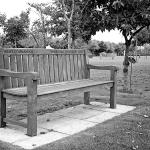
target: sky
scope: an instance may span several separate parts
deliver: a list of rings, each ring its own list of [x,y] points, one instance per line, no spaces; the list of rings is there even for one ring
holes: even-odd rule
[[[24,11],[29,7],[27,3],[29,2],[32,3],[43,3],[41,2],[45,3],[53,1],[51,0],[1,0],[0,5],[0,13],[5,13],[8,19],[9,18],[14,16],[18,16],[21,12],[22,11]],[[120,32],[116,30],[114,32],[114,30],[110,32],[107,31],[103,33],[99,32],[94,36],[92,36],[92,39],[94,39],[102,41],[108,41],[116,43],[123,42],[124,42],[124,40]],[[34,18],[36,18],[36,13],[32,11],[32,13],[30,17],[33,19]]]

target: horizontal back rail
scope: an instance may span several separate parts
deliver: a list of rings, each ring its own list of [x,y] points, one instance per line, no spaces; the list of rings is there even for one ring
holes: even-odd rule
[[[26,55],[31,54],[44,54],[42,55],[47,54],[84,54],[85,52],[85,50],[81,49],[70,49],[72,50],[64,49],[52,49],[36,48],[2,48],[1,50],[0,48],[0,52],[3,53],[10,55],[17,55],[28,54]]]

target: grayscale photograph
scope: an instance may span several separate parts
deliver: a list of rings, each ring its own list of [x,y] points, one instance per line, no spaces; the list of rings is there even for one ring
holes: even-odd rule
[[[5,0],[1,0],[0,5],[0,150],[150,150],[150,0]]]

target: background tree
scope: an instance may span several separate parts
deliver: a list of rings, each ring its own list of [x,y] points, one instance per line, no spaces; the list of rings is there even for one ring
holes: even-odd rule
[[[0,30],[1,28],[3,32],[4,28],[6,20],[6,15],[1,13],[0,14]],[[2,32],[0,35],[0,46],[3,47],[3,45],[4,47],[5,37]]]
[[[6,15],[1,13],[0,14],[0,27],[4,27],[6,19]]]
[[[19,47],[19,45],[18,41],[27,37],[27,34],[25,30],[26,26],[26,25],[22,19],[20,16],[20,18],[18,17],[15,17],[8,19],[6,23],[5,24],[4,28],[5,38],[6,42],[10,42],[11,43],[13,47]]]
[[[115,45],[114,50],[114,51],[117,55],[118,56],[123,56],[124,55],[125,45],[124,43],[119,43]]]
[[[150,32],[149,28],[145,28],[143,29],[136,35],[135,40],[137,40],[137,45],[140,46],[141,46],[147,43],[150,43]]]
[[[74,0],[72,0],[72,7],[69,7],[68,9],[66,4],[65,6],[65,0],[62,0],[61,5],[62,3],[62,9],[67,23],[68,35],[68,49],[71,49],[72,40],[71,42],[72,38],[71,37],[71,25],[73,24],[71,24],[73,19],[73,15],[75,10],[75,6],[74,2],[75,4]],[[69,9],[71,8],[71,10]]]
[[[82,8],[82,1],[78,0],[74,0],[74,6],[72,9],[72,4],[73,4],[72,0],[64,0],[65,4],[64,4],[66,8],[67,11],[65,11],[66,16],[70,18],[70,17],[72,18],[71,21],[71,25],[68,29],[68,22],[65,17],[62,5],[62,1],[60,0],[54,0],[53,6],[51,10],[52,10],[49,14],[51,17],[50,23],[51,25],[50,31],[52,34],[53,35],[58,36],[62,35],[64,39],[68,38],[69,32],[70,34],[71,38],[69,38],[71,42],[71,44],[70,44],[72,48],[75,48],[76,40],[79,41],[81,40],[82,42],[82,35],[85,34],[86,31],[82,30],[81,26],[82,22],[82,16],[81,18]],[[73,8],[74,8],[74,12],[72,16],[73,17],[71,17],[71,13]],[[69,31],[68,30],[69,28]]]
[[[40,32],[42,34],[43,40],[43,47],[46,48],[47,42],[47,34],[48,30],[47,32],[48,29],[47,29],[49,25],[47,19],[47,14],[51,8],[48,3],[28,3],[31,8],[34,8],[39,16],[39,19],[35,20],[33,23],[32,27],[32,31],[31,33],[37,44],[39,47],[39,45],[35,36],[33,33]]]
[[[99,56],[99,54],[103,52],[107,52],[107,44],[106,46],[105,42],[101,41],[93,40],[89,42],[88,46],[88,50],[94,55]]]
[[[125,55],[123,64],[124,68],[123,67],[124,79],[124,90],[127,90],[128,82],[127,83],[129,61],[128,58],[131,43],[133,39],[139,32],[150,24],[150,9],[149,11],[150,5],[149,0],[131,0],[133,1],[127,0],[101,0],[103,1],[94,0],[88,1],[88,5],[86,0],[83,0],[87,7],[83,13],[83,28],[87,28],[88,27],[90,31],[88,36],[88,33],[85,38],[89,40],[92,34],[93,36],[96,32],[97,31],[102,30],[100,31],[111,30],[117,28],[122,34],[125,40],[125,44],[126,48],[125,51]]]

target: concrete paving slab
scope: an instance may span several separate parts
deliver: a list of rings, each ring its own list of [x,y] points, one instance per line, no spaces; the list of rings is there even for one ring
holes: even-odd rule
[[[116,107],[116,109],[112,109],[110,108],[110,104],[106,103],[105,105],[105,103],[95,102],[91,102],[91,106],[93,106],[90,108],[98,111],[112,112],[115,113],[121,113],[119,114],[124,113],[125,113],[129,111],[133,110],[133,106],[121,105],[117,104]]]
[[[94,123],[82,120],[71,118],[65,117],[60,118],[55,120],[50,121],[52,122],[48,122],[40,124],[40,127],[46,129],[57,131],[65,134],[72,135],[79,132],[84,130],[97,124],[95,123]]]
[[[23,127],[10,124],[7,124],[7,128],[12,130],[18,132],[18,131],[24,134],[25,135],[26,135],[27,129]],[[41,128],[38,127],[37,135],[41,135],[39,134],[44,133],[50,132],[48,130]],[[2,128],[2,129],[6,129],[4,128]],[[26,119],[25,118],[25,120],[26,120]],[[1,128],[0,128],[0,129],[1,129]]]
[[[7,143],[12,143],[18,140],[22,139],[23,140],[28,139],[28,136],[23,133],[23,132],[11,129],[7,128],[0,128],[0,141],[9,142]]]
[[[84,120],[96,123],[101,123],[107,120],[111,119],[116,116],[121,115],[119,113],[105,112],[102,113],[97,115],[93,117],[86,119]]]
[[[117,105],[117,109],[110,109],[108,104],[97,102],[91,102],[91,104],[89,105],[85,105],[83,104],[73,107],[57,111],[53,113],[49,113],[42,115],[38,116],[38,135],[35,137],[30,137],[26,135],[26,129],[18,126],[9,125],[5,128],[0,128],[0,141],[2,141],[10,143],[21,147],[25,149],[33,149],[40,146],[50,143],[65,137],[75,134],[88,128],[91,127],[95,126],[97,124],[105,121],[126,112],[133,110],[136,107],[121,105]],[[26,118],[25,120],[21,120],[26,123]]]
[[[121,113],[119,114],[124,113],[131,111],[132,109],[133,111],[133,106],[121,105],[118,104],[116,107],[117,107],[117,109],[113,109],[109,108],[103,109],[103,111],[117,113]]]
[[[21,147],[25,149],[33,149],[46,144],[51,143],[55,141],[65,137],[68,136],[68,135],[60,133],[54,132],[49,132],[49,133],[41,135],[34,137],[29,138],[22,140],[19,141],[19,140],[13,143],[13,145],[16,145]]]
[[[64,110],[66,111],[61,111],[59,112],[58,110],[58,114],[63,116],[76,119],[80,119],[81,120],[89,118],[98,114],[103,111],[98,110],[100,111],[98,111],[93,109],[90,109],[90,107],[86,107],[82,106],[79,107],[75,106],[77,107],[73,107],[69,109]]]

